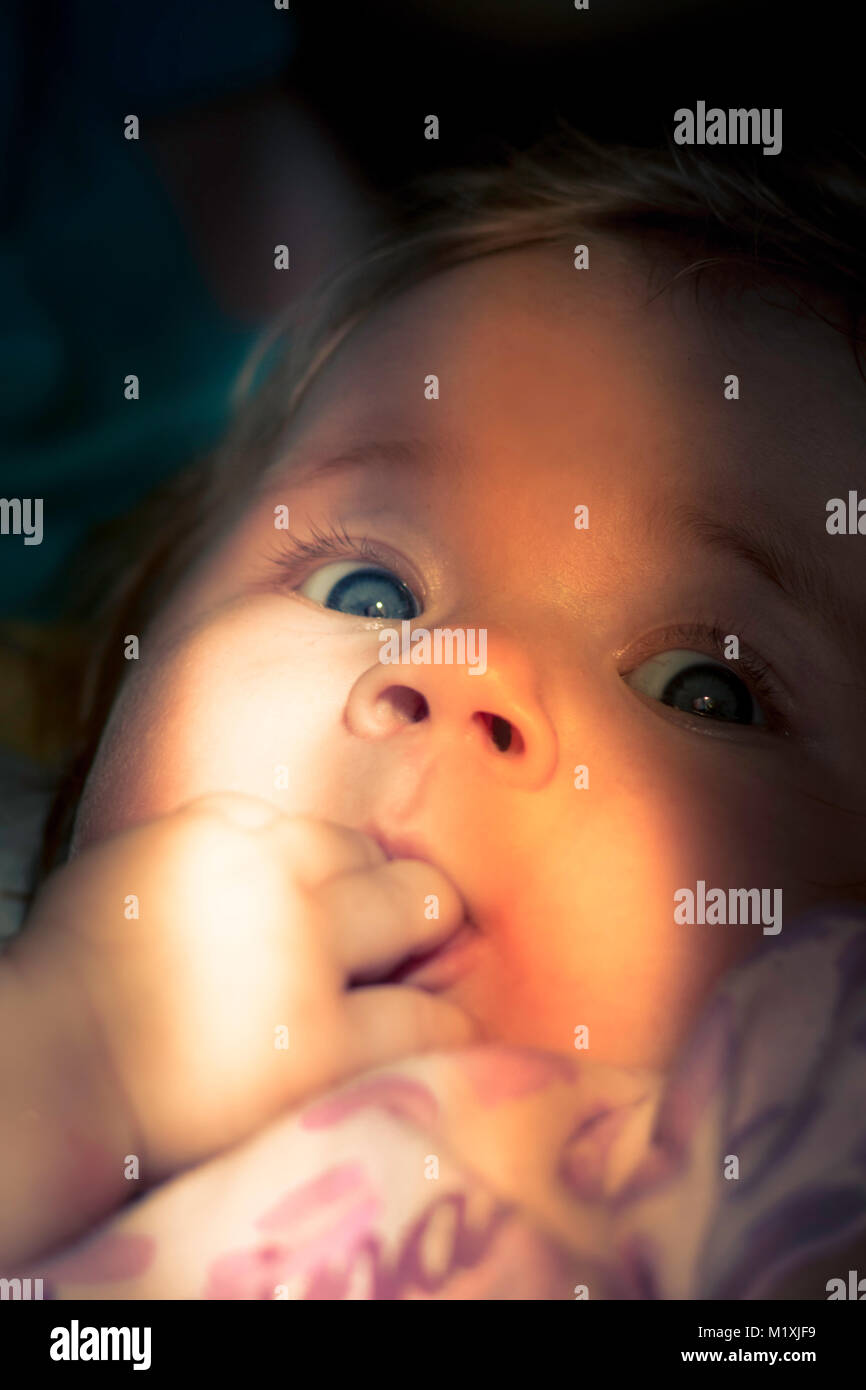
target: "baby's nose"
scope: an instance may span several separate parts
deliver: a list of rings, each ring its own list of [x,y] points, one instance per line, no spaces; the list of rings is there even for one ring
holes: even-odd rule
[[[347,697],[345,724],[355,736],[369,740],[409,736],[441,741],[443,746],[459,741],[465,745],[466,757],[476,758],[505,783],[530,789],[544,785],[551,778],[558,758],[555,730],[536,692],[536,678],[528,659],[511,639],[489,636],[489,656],[484,674],[472,674],[468,665],[430,662],[419,664],[375,664],[358,679]]]

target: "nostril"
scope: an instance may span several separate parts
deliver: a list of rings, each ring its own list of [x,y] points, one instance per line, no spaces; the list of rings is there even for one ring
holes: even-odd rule
[[[523,741],[518,729],[506,719],[496,715],[480,711],[475,717],[482,725],[496,747],[501,753],[519,754],[523,748]]]
[[[398,685],[386,688],[381,694],[379,700],[389,707],[403,723],[419,723],[429,715],[429,709],[426,699],[417,691],[409,687]]]
[[[492,716],[490,730],[492,739],[499,750],[505,752],[510,748],[512,740],[512,729],[508,721],[496,716]]]

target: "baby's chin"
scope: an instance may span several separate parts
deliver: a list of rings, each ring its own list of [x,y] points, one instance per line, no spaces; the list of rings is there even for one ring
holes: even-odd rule
[[[667,1074],[690,1035],[695,1020],[684,1017],[680,1027],[666,1030],[663,1037],[648,1015],[645,1026],[613,1031],[611,1036],[602,1039],[598,1028],[577,1026],[572,1007],[558,1010],[548,1007],[531,991],[524,991],[484,940],[475,947],[456,942],[452,954],[443,951],[441,957],[421,963],[415,972],[404,976],[402,984],[437,994],[467,1014],[476,1026],[479,1043],[531,1049],[568,1058],[571,1064],[627,1072],[637,1077],[658,1078]],[[575,981],[575,998],[581,993]]]
[[[404,962],[389,977],[388,982],[439,996],[465,1013],[473,1021],[479,1045],[499,1044],[558,1052],[575,1058],[573,1038],[557,1036],[547,1019],[516,992],[509,993],[498,958],[489,940],[473,926],[463,924],[453,936],[437,950]]]

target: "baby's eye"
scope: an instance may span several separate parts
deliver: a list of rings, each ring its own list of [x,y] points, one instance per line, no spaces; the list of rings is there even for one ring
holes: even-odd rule
[[[422,610],[408,586],[394,574],[386,569],[363,562],[343,561],[327,564],[308,577],[299,587],[299,592],[324,606],[346,614],[391,620],[414,619]]]
[[[744,681],[727,665],[702,653],[686,650],[670,650],[645,661],[623,678],[631,687],[650,697],[685,713],[713,720],[743,724],[765,724],[764,715]]]

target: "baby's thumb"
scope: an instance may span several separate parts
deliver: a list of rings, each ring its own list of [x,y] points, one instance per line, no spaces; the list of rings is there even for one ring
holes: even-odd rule
[[[366,1069],[415,1054],[476,1044],[483,1039],[481,1026],[459,1007],[423,990],[396,985],[362,987],[351,991],[347,1000],[349,1018],[354,1034],[360,1064]]]

